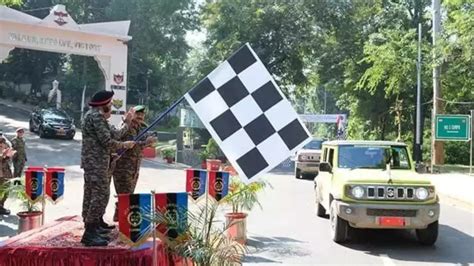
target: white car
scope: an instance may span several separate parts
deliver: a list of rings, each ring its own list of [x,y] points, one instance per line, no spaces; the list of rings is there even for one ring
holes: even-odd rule
[[[322,144],[324,140],[318,139],[313,139],[313,140],[296,153],[295,159],[295,177],[298,179],[303,178],[308,179],[312,179],[318,174],[319,170],[319,166],[321,154],[321,150]]]

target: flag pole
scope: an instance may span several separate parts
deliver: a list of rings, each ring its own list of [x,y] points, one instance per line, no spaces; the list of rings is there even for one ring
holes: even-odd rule
[[[144,135],[152,128],[158,123],[168,114],[178,105],[186,98],[183,96],[180,98],[172,104],[169,108],[159,115],[160,116],[156,119],[146,128],[137,135],[134,140],[135,141],[139,140]]]
[[[168,114],[178,105],[185,99],[184,94],[183,96],[173,103],[169,108],[159,115],[159,117],[152,122],[148,127],[143,130],[135,137],[133,141],[137,141],[141,138],[152,128],[157,124]],[[118,160],[125,152],[127,150],[123,150],[119,152],[117,157],[113,160]]]
[[[152,216],[152,227],[153,245],[152,262],[153,264],[151,265],[156,266],[157,264],[156,243],[156,230],[155,215],[154,215],[156,210],[155,195],[155,191],[153,190],[151,191],[152,195],[152,208],[151,212]]]
[[[208,227],[207,225],[208,221],[207,222],[208,216],[208,202],[209,184],[209,173],[210,169],[209,169],[206,164],[206,177],[205,194],[205,216],[204,227],[205,225],[204,231],[206,236],[206,240],[204,241],[207,241],[207,236],[211,233],[206,231]]]
[[[42,212],[41,225],[43,226],[45,222],[45,216],[46,194],[46,179],[47,169],[47,165],[44,165],[43,173],[42,188]]]

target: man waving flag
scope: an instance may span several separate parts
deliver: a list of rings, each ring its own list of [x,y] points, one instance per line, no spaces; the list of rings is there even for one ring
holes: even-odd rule
[[[310,134],[289,102],[279,88],[266,68],[249,45],[245,44],[229,58],[223,62],[184,96],[187,100],[244,182],[248,183],[271,170],[311,140]]]

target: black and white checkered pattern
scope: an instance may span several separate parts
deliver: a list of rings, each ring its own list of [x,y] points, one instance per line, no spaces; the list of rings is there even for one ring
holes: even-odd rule
[[[247,43],[215,69],[189,92],[184,96],[187,100],[241,177],[243,181],[248,182],[272,169],[311,140],[310,134],[265,67]]]

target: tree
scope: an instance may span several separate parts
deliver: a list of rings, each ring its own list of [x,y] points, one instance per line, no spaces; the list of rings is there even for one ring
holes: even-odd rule
[[[296,96],[296,98],[312,98],[315,94],[315,90],[318,78],[316,74],[316,62],[311,55],[315,53],[318,46],[318,31],[311,23],[313,15],[309,13],[306,4],[312,1],[267,1],[224,0],[220,1],[208,1],[202,12],[202,22],[208,34],[205,44],[207,48],[207,59],[201,64],[201,76],[205,76],[220,62],[229,56],[234,51],[248,41],[275,78],[284,92],[289,96]]]
[[[153,0],[112,0],[108,8],[107,13],[112,20],[132,20],[130,34],[134,38],[129,44],[129,64],[128,68],[129,84],[129,91],[139,91],[150,100],[150,109],[160,110],[167,106],[170,102],[175,100],[191,87],[188,79],[189,73],[186,67],[187,58],[190,48],[187,44],[185,38],[186,32],[197,28],[196,13],[194,1],[188,0],[183,1],[163,0],[159,1]],[[148,83],[150,93],[146,96],[146,87]]]
[[[22,4],[22,0],[0,0],[0,5],[11,6],[18,6]]]

